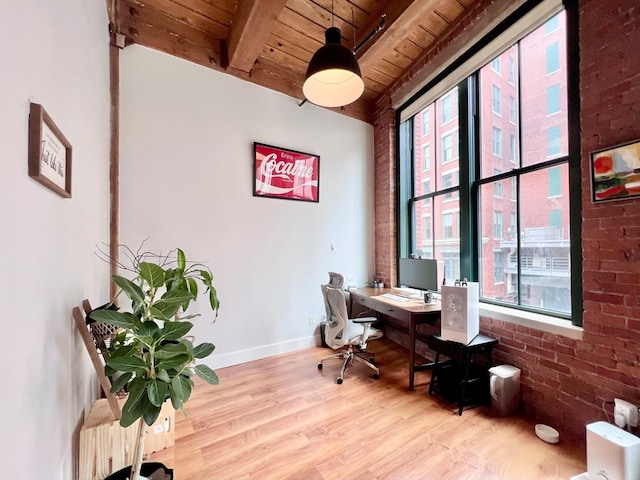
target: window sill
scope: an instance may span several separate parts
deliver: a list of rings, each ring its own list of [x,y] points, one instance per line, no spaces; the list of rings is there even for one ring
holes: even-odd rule
[[[583,328],[572,325],[569,320],[565,320],[541,314],[513,309],[497,305],[489,304],[480,302],[480,315],[494,319],[539,330],[550,333],[564,336],[576,340],[582,340]]]

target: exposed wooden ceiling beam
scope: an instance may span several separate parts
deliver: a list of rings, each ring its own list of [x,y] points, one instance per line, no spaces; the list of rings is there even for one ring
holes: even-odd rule
[[[249,73],[262,50],[281,11],[288,0],[240,0],[229,34],[228,53],[229,65],[238,70]]]
[[[375,30],[379,24],[382,14],[386,14],[384,30],[362,47],[358,54],[358,60],[361,68],[366,68],[389,52],[395,45],[406,37],[415,27],[421,17],[426,16],[429,11],[433,11],[439,0],[396,0],[385,3],[371,18],[370,22],[362,29],[358,37],[358,44],[363,41],[370,32]]]

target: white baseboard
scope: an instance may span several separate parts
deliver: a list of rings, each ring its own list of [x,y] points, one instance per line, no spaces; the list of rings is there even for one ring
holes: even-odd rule
[[[274,344],[260,346],[254,348],[225,353],[218,355],[214,352],[212,356],[206,359],[206,364],[210,367],[214,369],[227,367],[286,353],[313,347],[321,344],[320,335],[316,335]]]

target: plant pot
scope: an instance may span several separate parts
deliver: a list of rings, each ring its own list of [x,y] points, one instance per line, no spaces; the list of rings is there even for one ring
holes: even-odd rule
[[[157,462],[150,462],[146,463],[142,463],[140,476],[150,480],[173,480],[173,469],[169,469],[161,463]],[[129,466],[107,476],[104,480],[126,480],[130,477],[132,466]]]

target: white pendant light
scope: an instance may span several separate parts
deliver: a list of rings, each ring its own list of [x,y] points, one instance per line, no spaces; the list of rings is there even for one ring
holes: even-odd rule
[[[307,100],[317,105],[327,107],[338,107],[347,105],[357,100],[362,94],[364,90],[364,85],[358,63],[354,53],[341,43],[341,33],[339,28],[332,26],[325,31],[326,44],[319,49],[313,56],[308,66],[306,77],[303,87],[303,92]],[[333,18],[333,1],[332,3],[332,20]]]

